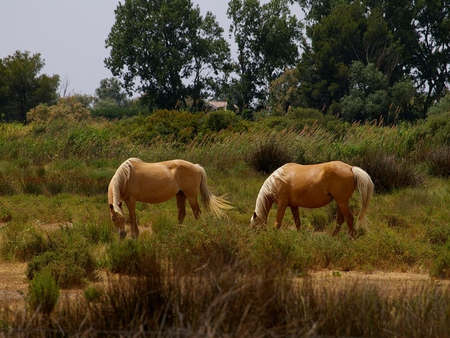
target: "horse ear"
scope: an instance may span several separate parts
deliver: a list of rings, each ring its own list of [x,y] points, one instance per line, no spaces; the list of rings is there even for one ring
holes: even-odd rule
[[[112,203],[110,204],[109,205],[110,209],[113,210],[114,208]]]
[[[118,204],[119,208],[122,208],[122,202],[118,202],[120,203]]]

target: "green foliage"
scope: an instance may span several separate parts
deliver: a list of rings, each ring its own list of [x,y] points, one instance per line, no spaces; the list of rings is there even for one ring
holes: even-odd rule
[[[431,175],[442,177],[450,177],[450,146],[446,145],[441,147],[432,149],[426,152],[423,156],[425,161],[427,161],[429,165],[429,171]]]
[[[365,153],[354,161],[354,165],[359,166],[368,172],[374,182],[375,188],[378,193],[388,193],[394,190],[409,187],[417,187],[423,184],[425,177],[423,173],[409,161],[404,159],[398,159],[395,155],[390,155],[380,152],[374,153]]]
[[[54,232],[49,236],[50,246],[49,250],[32,258],[28,263],[26,275],[29,280],[33,280],[40,272],[45,271],[49,272],[55,279],[62,288],[67,288],[83,286],[87,279],[94,280],[96,277],[96,272],[97,264],[93,257],[89,247],[83,239],[74,231],[66,228],[58,232]]]
[[[447,243],[441,250],[439,254],[432,264],[431,268],[430,269],[430,276],[437,278],[446,279],[450,279],[450,243],[449,239],[450,237],[447,237]]]
[[[287,147],[287,144],[273,136],[260,141],[251,147],[247,156],[248,160],[247,161],[254,170],[268,174],[272,173],[273,171],[287,163],[293,162],[294,158],[291,148]]]
[[[45,74],[39,75],[39,74],[46,64],[39,53],[31,55],[28,51],[23,52],[17,51],[12,55],[9,55],[0,61],[0,110],[7,121],[13,121],[26,122],[26,114],[31,108],[35,107],[39,104],[52,104],[57,100],[57,95],[56,91],[59,84],[59,75],[54,75],[51,77]]]
[[[91,116],[89,110],[83,107],[82,103],[78,101],[75,97],[67,97],[65,98],[60,98],[56,104],[56,105],[49,106],[46,104],[41,104],[34,108],[30,110],[27,114],[27,121],[30,122],[43,123],[47,123],[57,119],[62,119],[66,123],[72,123],[76,121],[80,121],[89,120]]]
[[[106,45],[111,51],[110,57],[105,60],[106,67],[116,76],[122,77],[124,86],[127,92],[132,92],[135,88],[144,94],[147,105],[152,108],[173,109],[180,106],[180,98],[190,95],[196,102],[208,84],[218,81],[217,77],[218,71],[225,71],[225,65],[229,57],[229,47],[222,35],[224,30],[218,25],[213,16],[209,12],[203,19],[198,8],[194,8],[192,2],[187,0],[171,0],[160,3],[154,2],[142,2],[126,1],[123,5],[119,4],[115,12],[116,20],[106,40]],[[183,80],[188,78],[195,79],[192,86],[185,85]],[[147,36],[145,39],[129,39],[130,36]],[[137,79],[141,85],[135,86]]]
[[[29,291],[27,297],[27,302],[33,312],[39,312],[45,315],[50,315],[56,306],[57,303],[60,296],[60,290],[58,284],[55,279],[49,271],[48,271],[38,273],[35,277],[29,284]]]
[[[84,290],[84,295],[85,299],[89,302],[93,302],[101,300],[104,294],[104,292],[96,287],[92,286],[90,286]]]
[[[428,116],[432,116],[437,115],[444,113],[449,113],[450,111],[450,93],[448,93],[432,106],[430,108],[428,111]]]
[[[348,122],[372,120],[376,120],[383,121],[389,125],[398,123],[400,112],[405,112],[403,118],[404,119],[414,120],[412,116],[407,116],[408,110],[408,103],[411,102],[415,94],[414,88],[412,83],[408,81],[399,81],[390,86],[388,82],[388,77],[376,68],[374,64],[365,65],[359,61],[354,61],[350,67],[350,89],[349,94],[343,97],[341,101],[342,113],[342,118]],[[393,108],[395,112],[390,112]],[[390,113],[394,114],[391,118]]]
[[[125,132],[129,133],[130,129],[132,130],[130,136],[131,139],[142,143],[150,143],[154,139],[159,137],[166,138],[173,138],[173,137],[182,142],[187,142],[194,139],[199,130],[200,122],[203,116],[203,113],[192,113],[184,111],[179,111],[159,110],[148,116],[141,116],[123,122]]]
[[[295,16],[291,15],[288,1],[273,1],[261,5],[256,1],[247,1],[233,0],[229,2],[227,14],[231,21],[230,32],[233,36],[238,47],[238,61],[234,65],[238,78],[231,81],[231,96],[241,112],[252,105],[252,100],[265,98],[269,91],[267,84],[274,80],[287,68],[295,64],[299,54],[297,43],[300,39],[299,32],[303,25]]]
[[[233,112],[228,110],[218,110],[210,112],[204,116],[200,130],[205,134],[210,133],[216,133],[222,130],[232,130],[238,132],[243,131],[246,129],[245,125],[240,117]]]
[[[312,254],[304,249],[303,238],[296,232],[290,231],[286,232],[270,229],[259,234],[253,243],[250,249],[250,265],[258,271],[264,271],[264,269],[269,269],[275,275],[288,273],[292,271],[298,274],[303,274],[307,272]]]
[[[3,228],[1,234],[1,245],[0,249],[1,255],[4,259],[14,259],[25,262],[42,253],[48,250],[49,246],[48,239],[34,228],[29,225],[13,222]]]

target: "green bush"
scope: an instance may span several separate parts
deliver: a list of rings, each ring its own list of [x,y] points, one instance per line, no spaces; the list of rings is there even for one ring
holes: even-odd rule
[[[437,257],[432,264],[431,268],[430,269],[430,276],[437,278],[448,279],[450,279],[450,243],[448,242],[441,250],[441,251]]]
[[[16,259],[25,262],[42,253],[49,249],[49,243],[46,237],[42,233],[38,232],[35,228],[25,224],[12,222],[3,228],[1,246],[0,248],[2,257],[6,259]]]
[[[255,170],[266,174],[270,174],[277,169],[287,163],[294,161],[294,156],[287,144],[278,138],[272,136],[258,142],[253,146],[250,149],[247,154],[247,160],[251,167]]]
[[[203,133],[216,133],[222,130],[226,129],[236,131],[241,131],[245,130],[245,125],[240,117],[236,115],[233,111],[225,110],[216,110],[218,111],[213,111],[206,114],[203,119],[203,123],[200,129]]]
[[[51,273],[62,288],[80,287],[86,284],[86,280],[94,280],[97,278],[96,274],[97,264],[85,239],[73,231],[75,230],[63,228],[59,231],[55,231],[49,235],[49,250],[34,257],[28,263],[26,274],[27,278],[32,281],[39,272],[46,271]]]
[[[433,148],[426,152],[427,153],[423,156],[425,161],[429,162],[429,171],[431,175],[442,177],[450,177],[450,146],[446,145],[435,148]]]
[[[375,186],[375,191],[379,193],[388,193],[398,189],[409,187],[416,187],[422,185],[425,179],[424,175],[411,161],[404,159],[400,159],[393,155],[389,155],[382,152],[371,153],[371,152],[367,152],[354,160],[353,164],[362,168],[370,175]]]
[[[60,294],[60,290],[58,284],[55,279],[49,271],[44,271],[37,274],[34,279],[30,282],[28,294],[26,298],[28,304],[33,313],[37,311],[46,315],[50,315],[54,309],[58,301]]]
[[[304,243],[298,232],[294,231],[278,231],[271,228],[266,231],[261,232],[252,244],[250,251],[249,261],[250,265],[258,271],[271,270],[276,275],[280,274],[282,275],[287,273],[294,272],[298,274],[302,274],[306,272],[311,258],[311,253],[304,249]]]

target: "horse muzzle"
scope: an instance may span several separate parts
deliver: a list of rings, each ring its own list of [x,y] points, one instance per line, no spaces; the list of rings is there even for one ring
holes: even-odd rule
[[[125,230],[121,230],[120,229],[119,234],[120,239],[124,239],[126,236],[127,232]]]

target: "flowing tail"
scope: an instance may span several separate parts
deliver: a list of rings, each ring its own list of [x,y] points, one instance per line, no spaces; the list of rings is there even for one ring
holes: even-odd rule
[[[210,192],[207,183],[207,176],[204,168],[199,165],[197,165],[200,169],[202,174],[202,178],[200,186],[200,193],[201,199],[203,204],[206,209],[214,214],[219,217],[224,215],[224,210],[234,209],[229,202],[224,197],[225,195],[220,196],[216,196]]]
[[[356,229],[360,226],[366,230],[368,230],[367,224],[367,220],[366,215],[369,204],[374,192],[374,185],[369,175],[362,169],[353,165],[352,169],[358,189],[361,195],[361,210],[358,217],[356,224]]]

